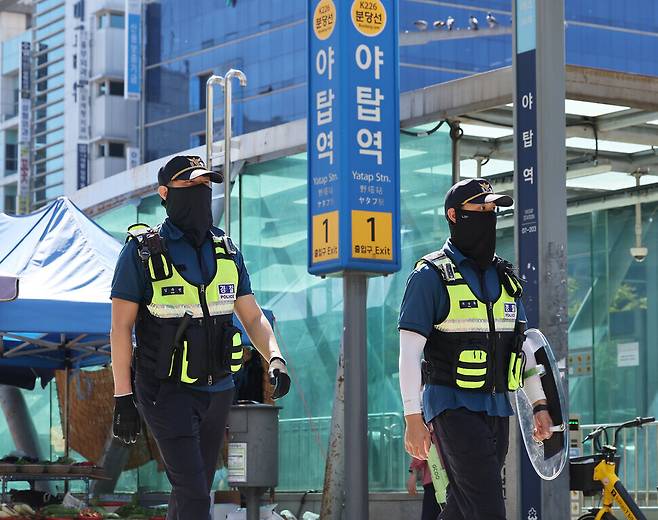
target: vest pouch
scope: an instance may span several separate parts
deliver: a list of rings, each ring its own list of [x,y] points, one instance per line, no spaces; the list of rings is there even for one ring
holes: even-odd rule
[[[186,357],[183,367],[186,369],[184,375],[181,371],[181,380],[188,383],[196,382],[197,379],[205,379],[207,375],[208,358],[206,328],[202,325],[195,324],[188,327],[185,335],[186,343],[186,347],[185,351]]]
[[[473,390],[480,390],[484,388],[488,381],[490,358],[486,349],[478,346],[466,346],[455,351],[456,355],[454,366],[455,370],[454,375],[455,383],[458,388]]]
[[[523,373],[525,370],[525,356],[523,352],[518,353],[513,351],[510,356],[507,381],[508,391],[516,391],[523,386]]]
[[[169,343],[159,344],[155,361],[154,374],[159,379],[168,379],[175,376],[177,366],[180,364],[180,352],[173,343],[173,341]],[[173,338],[177,329],[176,325],[163,324],[162,327],[162,337],[167,338]]]
[[[231,373],[235,373],[241,370],[243,358],[243,350],[241,334],[240,330],[231,323],[227,321],[223,336],[224,340],[224,344],[227,348],[224,349],[224,367],[230,367]]]

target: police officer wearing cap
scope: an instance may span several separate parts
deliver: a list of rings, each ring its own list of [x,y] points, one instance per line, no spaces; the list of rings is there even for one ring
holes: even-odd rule
[[[234,391],[232,374],[241,367],[242,349],[239,332],[233,324],[233,313],[237,315],[254,345],[269,365],[270,382],[275,386],[273,397],[277,399],[286,395],[290,387],[290,379],[271,327],[254,298],[243,257],[224,232],[212,225],[211,200],[212,182],[223,182],[223,173],[207,170],[201,158],[194,156],[175,156],[158,173],[158,189],[168,216],[160,226],[153,228],[142,225],[132,226],[117,263],[111,290],[112,306],[111,348],[115,395],[113,434],[126,443],[134,443],[140,432],[140,412],[157,442],[172,489],[167,520],[209,519],[210,515],[210,492]],[[136,335],[136,348],[133,356],[132,329]]]
[[[399,318],[400,342],[400,383],[406,424],[405,445],[409,455],[426,460],[431,440],[428,425],[435,433],[449,480],[447,503],[439,518],[446,520],[506,520],[501,474],[508,448],[509,417],[513,414],[507,393],[520,387],[525,355],[522,350],[525,314],[521,301],[522,288],[513,266],[495,255],[497,207],[509,207],[514,203],[511,197],[494,193],[490,183],[483,179],[468,179],[453,185],[445,196],[445,214],[451,234],[442,248],[423,257],[408,278]],[[535,437],[540,440],[550,438],[552,424],[540,383],[533,401],[535,408]]]

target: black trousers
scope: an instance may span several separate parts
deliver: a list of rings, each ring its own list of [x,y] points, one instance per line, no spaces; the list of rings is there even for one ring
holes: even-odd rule
[[[483,412],[474,412],[461,408],[454,410],[447,410],[434,419],[432,423],[446,467],[449,482],[446,506],[439,518],[443,520],[506,520],[505,506],[503,497],[501,472],[504,464],[509,442],[509,418],[488,416]]]
[[[440,510],[436,498],[434,485],[431,482],[423,486],[424,490],[422,507],[421,520],[437,520],[439,516]]]
[[[167,520],[205,520],[210,518],[210,493],[219,453],[223,442],[226,425],[234,390],[211,393],[195,390],[170,382],[160,381],[137,372],[135,383],[135,393],[138,407],[157,443],[164,462],[166,472],[172,487],[168,508]]]

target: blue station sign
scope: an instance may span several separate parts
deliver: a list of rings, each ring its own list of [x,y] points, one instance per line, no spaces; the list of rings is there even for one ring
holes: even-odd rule
[[[400,270],[400,247],[399,218],[400,196],[399,159],[399,69],[398,46],[398,8],[396,0],[309,0],[309,25],[308,196],[308,269],[311,274],[322,275],[354,270],[377,274],[391,273]]]
[[[515,215],[518,232],[518,261],[520,276],[525,280],[524,295],[523,299],[529,327],[539,327],[539,242],[538,227],[539,223],[538,184],[540,172],[538,168],[537,96],[536,73],[537,60],[536,53],[536,0],[515,0],[515,99],[516,177],[516,208]],[[540,481],[525,451],[521,450],[520,478],[521,484],[521,517],[542,519],[541,489]]]

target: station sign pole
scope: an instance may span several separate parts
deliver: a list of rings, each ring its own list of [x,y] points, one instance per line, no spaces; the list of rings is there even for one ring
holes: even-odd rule
[[[520,273],[524,281],[524,302],[529,326],[538,328],[549,338],[556,360],[565,360],[567,352],[567,329],[568,325],[566,279],[566,244],[567,240],[566,191],[565,113],[564,108],[565,86],[564,7],[563,1],[513,0],[514,35],[513,67],[515,79],[515,94],[514,101],[516,162],[515,166],[516,234],[517,256]],[[506,473],[508,496],[520,488],[520,500],[513,504],[518,519],[531,520],[569,518],[568,469],[557,479],[550,482],[539,480],[521,444],[515,443],[511,447],[520,463],[508,467]]]
[[[346,518],[368,518],[368,508],[366,303],[367,277],[394,273],[400,269],[400,220],[398,4],[397,0],[309,0],[308,46],[309,88],[308,132],[308,271],[316,276],[343,276],[345,375],[345,462]]]

